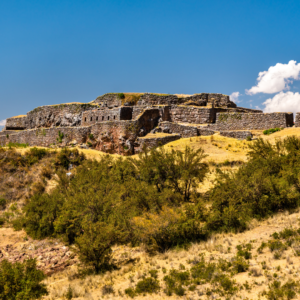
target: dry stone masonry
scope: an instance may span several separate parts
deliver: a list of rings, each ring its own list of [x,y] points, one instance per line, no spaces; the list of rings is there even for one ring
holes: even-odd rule
[[[109,93],[98,97],[89,103],[71,103],[38,107],[24,115],[7,119],[6,126],[0,134],[0,146],[4,146],[10,143],[25,143],[31,146],[58,147],[72,146],[89,147],[108,153],[117,153],[123,155],[130,155],[140,152],[144,146],[151,147],[156,147],[177,139],[203,135],[211,135],[217,132],[224,136],[240,139],[245,139],[253,136],[249,130],[262,130],[279,127],[284,128],[293,126],[293,113],[272,113],[264,114],[262,111],[239,107],[225,95],[204,93],[185,96],[163,94],[141,93]],[[296,113],[295,126],[300,126],[300,114]]]

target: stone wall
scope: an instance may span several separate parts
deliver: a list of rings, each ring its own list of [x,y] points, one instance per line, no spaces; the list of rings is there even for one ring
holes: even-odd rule
[[[20,132],[20,130],[4,130],[0,132],[0,136],[5,136],[16,133]]]
[[[198,135],[201,136],[209,136],[214,134],[215,132],[215,131],[206,127],[198,127]]]
[[[59,128],[50,128],[38,129],[26,130],[18,132],[19,133],[10,134],[8,138],[5,136],[0,136],[0,145],[3,146],[10,142],[15,143],[20,143],[27,144],[30,146],[39,146],[48,147],[53,144],[54,145],[66,146],[72,141],[76,140],[78,144],[79,143],[84,143],[86,142],[91,131],[91,127],[63,127]],[[64,134],[62,140],[61,144],[58,140],[59,136],[59,132]]]
[[[8,130],[22,130],[26,129],[27,116],[26,115],[22,115],[24,116],[21,116],[9,118],[6,120],[6,124],[5,129]]]
[[[94,147],[98,150],[103,151],[109,153],[115,153],[123,155],[129,155],[134,154],[135,149],[136,145],[136,140],[138,136],[143,136],[150,132],[153,128],[157,126],[160,115],[160,110],[155,108],[151,108],[143,111],[139,116],[138,120],[120,121],[115,121],[99,123],[94,124],[91,128],[91,133],[93,134],[95,141]]]
[[[157,138],[154,134],[152,137],[141,137],[137,139],[138,148],[137,146],[135,149],[135,153],[142,151],[143,147],[152,148],[153,148],[164,145],[170,142],[180,139],[180,135],[178,134],[167,134],[169,135],[161,136],[157,136]]]
[[[125,120],[131,120],[132,118],[132,107],[122,107],[118,108],[112,108],[114,109],[102,108],[96,109],[83,112],[82,117],[82,126],[89,126],[94,124],[98,122],[112,121]]]
[[[216,130],[262,130],[279,127],[280,128],[284,128],[293,126],[293,113],[217,113],[217,117],[216,124],[209,125],[209,128]]]
[[[182,122],[187,123],[198,124],[213,123],[215,120],[216,113],[214,108],[199,107],[191,106],[172,106],[170,110],[170,118],[172,122]]]
[[[144,106],[163,105],[167,105],[178,104],[186,102],[187,101],[183,99],[185,98],[180,98],[180,99],[175,95],[154,94],[149,93],[146,93],[142,95],[137,103],[138,106]]]
[[[142,95],[137,103],[137,105],[141,106],[145,105],[149,106],[158,105],[176,105],[185,104],[187,105],[192,104],[196,106],[205,106],[209,105],[210,107],[213,105],[216,107],[236,107],[236,104],[230,100],[229,96],[221,94],[216,94],[206,93],[196,94],[186,97],[178,97],[177,95],[157,94],[146,93]]]
[[[185,125],[178,124],[169,122],[161,122],[159,126],[159,130],[156,130],[156,132],[170,133],[174,133],[181,134],[179,135],[183,138],[186,138],[196,136],[198,135],[198,128],[196,127]]]
[[[93,110],[98,106],[94,104],[88,104],[74,103],[72,104],[66,104],[45,106],[39,107],[27,113],[27,120],[26,124],[28,129],[40,128],[59,127],[77,126],[81,126],[82,115],[84,111]]]
[[[253,136],[251,132],[249,131],[220,131],[220,135],[222,136],[234,138],[242,140],[245,139],[249,138],[248,137],[252,138]]]
[[[146,106],[136,106],[134,107],[133,108],[132,115],[132,119],[134,120],[148,107]]]

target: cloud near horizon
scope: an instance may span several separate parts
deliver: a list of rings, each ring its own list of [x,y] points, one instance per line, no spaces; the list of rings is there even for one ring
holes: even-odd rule
[[[271,94],[283,91],[284,90],[290,90],[290,85],[294,82],[290,79],[299,80],[300,78],[300,64],[293,60],[290,60],[288,64],[277,63],[275,66],[271,66],[267,71],[259,72],[257,80],[258,82],[256,86],[254,86],[248,90],[246,90],[246,94],[253,95],[258,93],[262,93]]]
[[[4,127],[6,124],[6,120],[2,120],[1,122],[0,120],[0,127]]]
[[[242,95],[238,92],[233,92],[230,96],[230,100],[234,102],[235,103],[237,103],[242,102],[238,100],[238,97]]]
[[[272,98],[267,99],[263,104],[265,105],[264,112],[294,112],[292,113],[300,112],[300,93],[298,92],[294,93],[289,91],[287,92],[281,92],[277,94]]]

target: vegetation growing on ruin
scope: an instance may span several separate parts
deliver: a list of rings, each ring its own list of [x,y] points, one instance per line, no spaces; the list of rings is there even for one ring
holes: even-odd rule
[[[283,130],[280,128],[273,128],[265,130],[263,132],[264,135],[269,135],[278,131]]]

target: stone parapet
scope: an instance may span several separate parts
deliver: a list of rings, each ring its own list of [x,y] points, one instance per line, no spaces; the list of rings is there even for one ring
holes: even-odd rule
[[[179,134],[182,138],[186,138],[196,136],[198,135],[198,128],[193,126],[186,125],[168,122],[161,122],[159,126],[159,130],[155,130],[158,132],[160,132],[174,134],[174,133]]]
[[[71,141],[76,141],[78,144],[86,142],[91,131],[91,127],[63,127],[59,128],[48,128],[38,129],[26,130],[11,134],[7,137],[8,136],[0,136],[0,145],[3,146],[10,142],[14,143],[27,144],[30,146],[35,146],[48,147],[51,145],[67,146]]]
[[[5,129],[8,130],[22,130],[26,129],[27,125],[26,126],[27,120],[27,116],[25,115],[23,115],[21,116],[9,118],[6,120],[6,124]]]
[[[138,138],[136,144],[139,146],[135,148],[135,153],[138,153],[142,151],[143,147],[151,148],[155,148],[159,146],[161,146],[173,141],[180,139],[180,134],[170,134],[163,136],[155,136],[155,134],[153,135],[148,136],[150,137],[145,136],[147,137]]]
[[[216,124],[209,125],[210,128],[214,130],[263,130],[273,128],[284,128],[293,126],[293,113],[217,113]]]
[[[170,109],[170,118],[172,122],[182,122],[186,123],[199,124],[212,123],[215,121],[216,113],[215,109],[213,108],[200,107],[192,106],[172,106]]]
[[[234,138],[241,140],[247,139],[248,137],[252,138],[253,136],[251,132],[249,131],[220,131],[220,135],[222,136]]]

